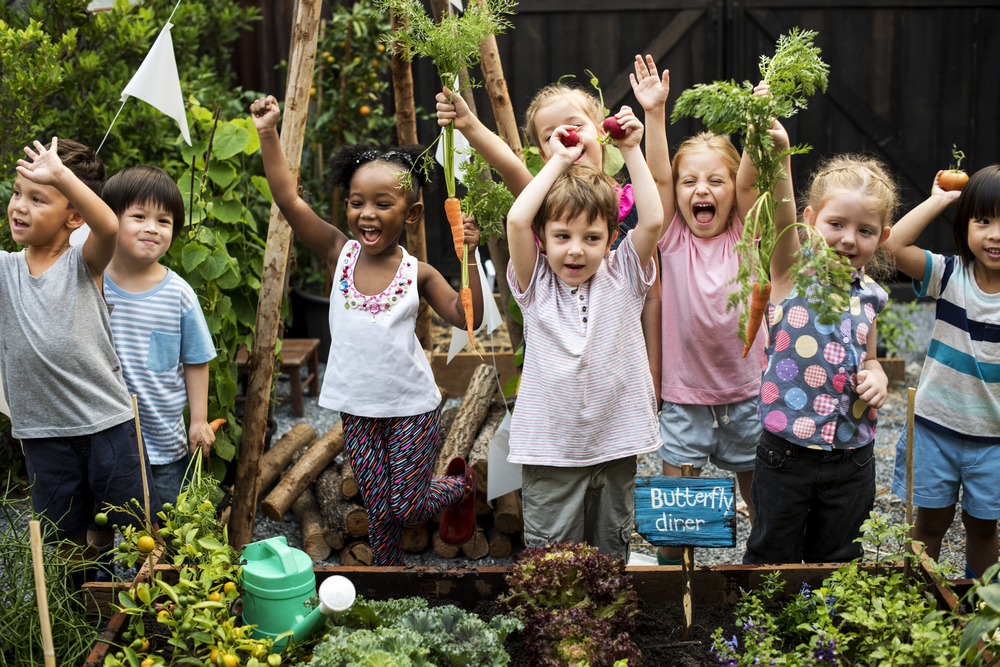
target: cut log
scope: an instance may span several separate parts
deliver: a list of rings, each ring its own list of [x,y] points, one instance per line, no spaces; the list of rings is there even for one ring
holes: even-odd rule
[[[496,558],[503,558],[508,556],[512,553],[513,543],[511,537],[493,526],[488,529],[487,534],[487,540],[489,547],[489,556]]]
[[[441,415],[439,428],[442,442],[446,438],[457,415],[458,414],[459,406],[453,406],[443,410]]]
[[[441,540],[438,530],[433,530],[431,533],[432,546],[435,553],[442,558],[453,558],[457,556],[460,550],[460,546],[448,544]]]
[[[324,539],[331,550],[339,551],[344,548],[345,543],[343,537],[340,532],[338,532],[326,525],[324,520],[324,526],[325,530],[324,535]]]
[[[326,528],[312,488],[306,488],[292,505],[292,510],[301,528],[303,549],[314,561],[324,561],[330,556],[331,548],[325,540]]]
[[[299,496],[326,468],[344,448],[344,441],[342,421],[338,421],[323,437],[313,441],[308,451],[280,481],[267,497],[261,502],[261,510],[270,519],[279,521]]]
[[[341,469],[341,477],[339,487],[339,492],[344,499],[352,499],[360,496],[360,491],[348,456],[345,455],[343,465]]]
[[[268,450],[261,456],[260,471],[260,478],[258,486],[258,501],[264,497],[271,489],[291,462],[294,455],[316,438],[316,433],[310,425],[303,422],[298,424],[286,433]]]
[[[486,557],[490,551],[485,532],[481,526],[477,523],[475,530],[471,539],[461,545],[461,550],[464,555],[471,559],[477,560]]]
[[[329,494],[323,493],[318,479],[316,490],[320,492],[317,498],[321,514],[328,527],[342,536],[345,541],[368,535],[368,523],[366,511],[360,502],[353,500],[345,500],[337,493]]]
[[[430,534],[428,525],[424,524],[419,526],[404,526],[402,534],[403,542],[403,551],[412,553],[419,553],[425,551],[430,543]]]
[[[477,490],[475,498],[475,512],[477,517],[488,516],[493,514],[495,508],[494,503],[487,501],[485,492]]]
[[[502,532],[509,534],[515,534],[520,533],[523,529],[523,507],[521,499],[516,491],[512,491],[495,499],[496,504],[496,508],[493,515],[494,519],[494,525]]]
[[[434,472],[434,478],[443,476],[450,460],[455,457],[468,457],[480,428],[485,420],[493,397],[497,390],[495,375],[492,366],[482,363],[474,372],[458,412],[441,449]]]
[[[340,551],[340,559],[343,566],[371,566],[374,560],[371,548],[365,541],[358,541],[350,544]]]
[[[496,399],[491,405],[474,443],[467,462],[477,471],[477,487],[484,495],[487,491],[488,473],[488,457],[489,445],[506,413],[506,408],[503,402]]]

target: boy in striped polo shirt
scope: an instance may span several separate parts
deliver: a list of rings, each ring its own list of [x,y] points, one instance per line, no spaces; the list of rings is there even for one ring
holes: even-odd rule
[[[186,281],[159,263],[184,225],[184,200],[174,181],[160,168],[141,165],[121,170],[107,181],[102,195],[119,219],[118,247],[104,278],[105,299],[112,305],[111,327],[128,390],[137,395],[144,442],[151,463],[154,486],[163,502],[173,502],[178,496],[191,455],[199,448],[207,457],[216,438],[208,423],[207,404],[209,377],[208,362],[216,356],[214,344],[197,297]],[[190,405],[190,428],[185,428],[183,413],[185,405]]]

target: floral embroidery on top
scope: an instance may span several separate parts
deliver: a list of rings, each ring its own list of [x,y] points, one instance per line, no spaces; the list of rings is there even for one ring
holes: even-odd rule
[[[368,296],[360,293],[354,286],[354,271],[358,258],[361,254],[360,245],[352,240],[343,261],[342,272],[339,284],[339,288],[346,300],[345,309],[354,308],[371,313],[371,322],[376,322],[378,314],[383,312],[387,315],[391,315],[391,307],[397,304],[412,283],[412,279],[403,276],[404,269],[411,266],[409,261],[401,261],[396,274],[388,287],[378,295]]]

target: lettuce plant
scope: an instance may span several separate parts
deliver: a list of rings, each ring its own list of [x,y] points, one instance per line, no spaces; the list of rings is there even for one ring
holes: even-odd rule
[[[618,660],[628,660],[635,666],[641,654],[628,637],[634,626],[633,618],[638,611],[638,597],[632,587],[631,577],[625,573],[624,562],[598,552],[597,548],[582,544],[556,544],[543,548],[527,548],[519,561],[512,566],[506,577],[510,592],[499,600],[500,607],[525,622],[527,645],[534,664],[548,667],[588,665],[592,667],[612,667]]]

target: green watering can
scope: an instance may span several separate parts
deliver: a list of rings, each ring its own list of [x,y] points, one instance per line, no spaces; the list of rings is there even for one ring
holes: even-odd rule
[[[310,611],[303,603],[317,592],[311,558],[304,552],[288,546],[284,535],[248,544],[243,551],[242,558],[246,561],[242,568],[243,604],[244,624],[257,626],[250,633],[257,639],[272,638],[276,649],[283,648],[290,637],[276,638],[284,633],[292,631],[291,639],[297,643],[303,642],[325,626],[326,616],[334,611],[342,611],[350,607],[356,596],[354,585],[347,579],[338,575],[327,578],[319,588],[320,605]]]

